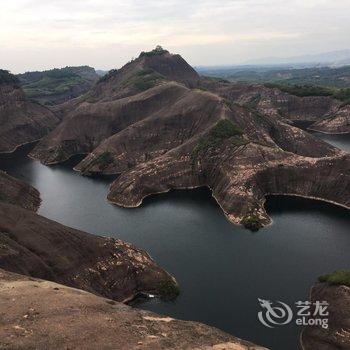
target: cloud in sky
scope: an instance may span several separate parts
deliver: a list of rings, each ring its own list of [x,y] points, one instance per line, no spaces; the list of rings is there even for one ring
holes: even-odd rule
[[[198,65],[239,63],[248,59],[267,56],[285,56],[319,52],[350,47],[349,33],[350,29],[349,12],[350,0],[193,0],[170,0],[166,1],[144,0],[13,0],[2,4],[0,15],[0,67],[9,69],[15,72],[36,69],[42,69],[58,66],[88,64],[98,68],[108,68],[118,67],[143,50],[148,50],[159,44],[174,52],[182,54],[191,64]]]

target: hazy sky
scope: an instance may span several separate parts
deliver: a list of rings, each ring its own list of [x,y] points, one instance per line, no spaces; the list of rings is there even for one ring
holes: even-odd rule
[[[119,67],[141,51],[151,49],[158,44],[175,53],[180,53],[191,65],[208,65],[241,63],[249,59],[270,56],[281,57],[350,48],[350,0],[176,0],[100,0],[9,0],[1,4],[0,17],[0,68],[8,69],[15,73],[30,70],[40,70],[57,66],[88,64],[96,68],[107,69]]]

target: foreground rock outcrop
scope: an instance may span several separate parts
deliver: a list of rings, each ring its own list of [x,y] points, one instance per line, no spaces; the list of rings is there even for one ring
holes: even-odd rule
[[[343,285],[330,285],[326,283],[318,283],[312,288],[310,298],[312,302],[319,301],[327,301],[329,304],[328,310],[329,314],[329,328],[325,329],[320,326],[308,326],[303,332],[301,338],[301,342],[303,350],[343,350],[350,349],[350,287]]]
[[[117,349],[122,350],[143,349],[156,350],[161,349],[184,350],[188,349],[209,350],[263,350],[263,348],[236,338],[214,328],[195,322],[182,321],[131,308],[123,304],[82,291],[54,283],[15,274],[0,269],[0,310],[5,311],[0,313],[0,346],[4,349],[93,349]]]
[[[147,253],[129,244],[117,239],[96,236],[67,227],[38,215],[33,212],[5,203],[0,203],[0,267],[9,271],[57,282],[73,287],[78,288],[119,301],[123,301],[131,299],[140,293],[148,293],[171,298],[178,294],[178,287],[176,281],[153,261]]]
[[[0,153],[8,152],[12,152],[19,146],[23,144],[32,142],[40,139],[51,131],[61,121],[50,110],[38,104],[30,102],[26,99],[17,79],[6,71],[0,70],[0,123],[1,127],[0,132]]]
[[[138,58],[103,78],[84,98],[62,105],[59,112],[63,118],[62,123],[35,147],[30,155],[46,164],[60,163],[76,154],[88,154],[75,169],[87,175],[111,174],[120,176],[112,183],[108,199],[113,203],[127,207],[137,207],[147,195],[181,188],[208,187],[231,222],[243,224],[253,230],[271,222],[264,208],[265,196],[271,194],[296,195],[319,199],[349,207],[350,189],[350,156],[290,124],[293,119],[298,120],[310,115],[316,116],[338,107],[332,98],[295,98],[276,89],[270,89],[256,85],[235,84],[213,80],[202,80],[183,59],[164,50],[156,50],[142,54]],[[285,110],[279,111],[284,104]]]
[[[0,268],[25,275],[50,280],[120,301],[130,300],[140,293],[154,294],[166,298],[176,297],[179,292],[179,288],[174,278],[156,264],[145,251],[139,250],[130,244],[117,239],[93,235],[67,227],[34,213],[40,205],[40,196],[38,191],[30,186],[0,171]]]

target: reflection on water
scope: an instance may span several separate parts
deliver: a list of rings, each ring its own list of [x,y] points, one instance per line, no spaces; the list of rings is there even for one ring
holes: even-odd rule
[[[269,330],[258,323],[257,314],[259,310],[258,298],[283,301],[292,305],[297,301],[307,299],[310,286],[320,274],[342,268],[348,268],[350,259],[349,211],[325,203],[296,198],[276,197],[267,200],[267,208],[273,219],[274,223],[255,234],[229,223],[207,190],[177,191],[146,199],[144,205],[136,209],[125,209],[108,204],[106,200],[109,181],[83,177],[71,170],[71,165],[48,167],[30,159],[21,150],[13,156],[0,158],[0,167],[13,175],[30,183],[39,189],[43,201],[40,214],[70,226],[93,233],[114,236],[133,243],[137,246],[147,250],[156,261],[174,275],[180,283],[182,292],[175,302],[162,302],[154,299],[144,303],[142,307],[175,317],[200,321],[220,328],[235,335],[275,349],[296,350],[300,328],[291,325]]]

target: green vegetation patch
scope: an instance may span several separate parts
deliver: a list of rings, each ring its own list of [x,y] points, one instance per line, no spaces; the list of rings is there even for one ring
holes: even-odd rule
[[[78,76],[73,77],[55,79],[57,78],[45,77],[37,82],[23,86],[23,89],[28,98],[37,98],[45,96],[49,97],[50,96],[58,95],[66,93],[70,91],[74,86],[84,83],[84,79]]]
[[[133,85],[140,91],[144,91],[156,86],[160,82],[165,78],[160,74],[154,72],[154,73],[147,74],[143,75],[138,75],[138,77],[134,80]]]
[[[255,216],[249,216],[245,218],[244,218],[241,223],[246,228],[254,232],[258,231],[259,229],[263,227],[263,225],[259,217]]]
[[[196,146],[193,151],[193,156],[196,156],[200,153],[207,151],[210,147],[215,146],[215,142],[209,138],[202,138],[204,137],[200,138]]]
[[[222,119],[213,127],[207,135],[200,138],[197,145],[193,151],[192,155],[196,157],[199,153],[206,152],[210,148],[218,147],[223,140],[227,139],[232,138],[232,145],[236,147],[246,144],[248,141],[242,138],[243,132],[239,127],[231,121],[227,119]]]
[[[48,105],[53,103],[49,99],[52,97],[63,95],[70,92],[74,87],[85,83],[85,79],[73,73],[71,74],[65,74],[62,76],[56,72],[61,70],[54,70],[55,72],[45,76],[39,80],[29,83],[25,83],[23,86],[23,90],[26,96],[30,99]]]
[[[106,169],[108,165],[114,162],[113,154],[111,152],[107,151],[105,152],[103,152],[94,162],[94,164],[98,164],[100,170],[102,170]]]
[[[143,69],[139,71],[130,78],[123,81],[121,85],[123,87],[133,86],[140,92],[147,90],[155,86],[166,78],[164,76],[149,68]],[[118,70],[112,70],[104,76],[99,79],[99,82],[104,82],[115,76],[118,72]]]
[[[350,103],[350,88],[345,88],[341,89],[314,85],[287,85],[268,83],[264,85],[269,88],[277,88],[282,91],[293,95],[301,97],[316,96],[327,96],[332,97],[341,101],[345,103],[345,104]]]
[[[333,94],[332,89],[325,87],[313,85],[286,85],[270,83],[268,83],[264,85],[268,88],[277,88],[282,91],[293,95],[301,97],[314,96],[332,96]]]
[[[219,77],[211,76],[204,76],[206,75],[202,76],[202,78],[206,80],[207,82],[222,83],[229,83],[229,80],[224,79]]]
[[[86,90],[93,82],[93,77],[95,73],[93,69],[84,65],[83,67],[67,67],[59,69],[54,69],[41,72],[29,72],[18,75],[24,91],[27,97],[32,100],[45,104],[53,104],[58,97],[66,95],[70,95],[74,92],[74,88],[78,86]]]
[[[332,95],[337,99],[343,101],[343,105],[345,105],[350,104],[350,88],[346,88],[348,89],[339,89]]]
[[[323,275],[318,278],[319,282],[327,283],[331,285],[344,285],[350,287],[350,270],[340,270],[329,274]]]
[[[177,297],[180,293],[180,289],[178,285],[174,281],[168,280],[164,281],[162,281],[156,286],[157,290],[162,297],[169,298],[173,298]]]
[[[156,48],[151,51],[147,52],[142,51],[139,57],[149,57],[161,55],[168,53],[170,52],[164,49],[160,46],[157,46]]]
[[[115,76],[118,72],[118,70],[117,69],[113,69],[111,70],[106,74],[100,78],[98,82],[103,82],[107,81],[111,78]]]
[[[10,73],[8,72],[10,71],[0,69],[0,85],[4,84],[16,84],[16,86],[19,82],[19,79],[15,76]]]
[[[139,71],[133,76],[122,84],[126,87],[127,86],[133,86],[140,92],[145,91],[158,85],[160,82],[165,80],[165,77],[152,69],[144,69]]]
[[[257,108],[259,103],[261,99],[261,95],[259,94],[258,94],[255,96],[246,103],[245,103],[244,107],[245,105],[246,107],[251,109],[255,109]]]
[[[62,79],[74,77],[78,76],[76,73],[72,72],[72,70],[68,67],[60,69],[56,68],[55,68],[46,72],[46,76],[51,78],[58,79]]]
[[[241,129],[235,124],[231,121],[227,119],[223,119],[218,122],[211,131],[211,135],[215,138],[224,139],[229,138],[233,136],[242,135],[243,133],[242,129]]]

